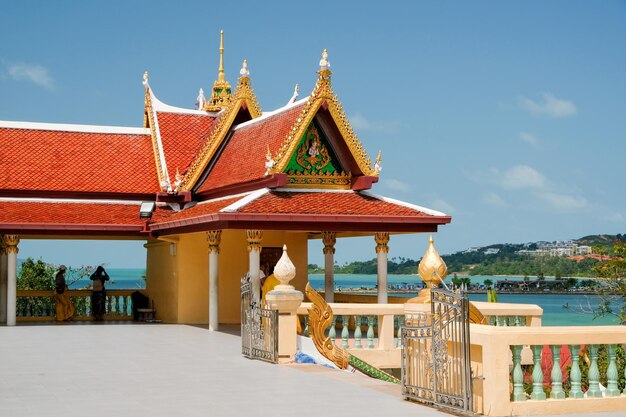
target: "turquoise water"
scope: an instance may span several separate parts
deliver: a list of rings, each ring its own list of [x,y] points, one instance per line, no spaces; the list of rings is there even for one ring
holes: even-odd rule
[[[508,303],[535,304],[540,306],[544,313],[542,321],[543,325],[548,326],[604,325],[619,324],[615,319],[609,317],[593,318],[593,314],[586,313],[582,311],[589,311],[598,306],[599,298],[594,295],[570,294],[507,294],[499,293],[498,298],[499,302]],[[354,274],[335,274],[335,286],[337,290],[347,291],[351,289],[369,288],[373,291],[377,281],[376,275]],[[393,285],[405,283],[410,284],[421,284],[421,279],[416,275],[390,275],[388,277],[388,284]],[[309,274],[309,281],[314,289],[324,290],[324,274]],[[494,281],[506,279],[523,279],[523,277],[509,277],[477,276],[472,278],[472,282],[481,283],[487,278]],[[487,301],[487,294],[469,294],[470,300],[479,301]],[[417,293],[393,294],[404,297],[413,297]],[[569,308],[563,308],[567,304]]]
[[[108,289],[145,289],[145,269],[134,269],[112,268],[105,268],[110,278],[110,280],[106,282],[105,287]],[[84,288],[92,284],[88,277],[75,281],[69,273],[66,279],[71,289],[77,289]]]

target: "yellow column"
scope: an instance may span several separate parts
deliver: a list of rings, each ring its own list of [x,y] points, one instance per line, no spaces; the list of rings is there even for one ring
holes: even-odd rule
[[[6,245],[4,242],[4,236],[0,234],[0,323],[5,323],[7,316],[7,254]]]
[[[17,261],[18,245],[20,240],[18,235],[4,235],[3,240],[6,247],[7,257],[7,290],[6,297],[7,301],[6,314],[7,314],[6,321],[7,326],[14,326],[16,323],[16,288],[17,266]]]
[[[249,271],[253,297],[255,301],[260,302],[261,297],[260,276],[259,274],[260,270],[260,253],[262,249],[262,245],[261,244],[263,236],[263,231],[259,230],[246,230],[247,243],[247,247],[249,254]]]
[[[221,230],[216,230],[207,232],[209,267],[209,329],[216,331],[219,327],[219,267],[219,247],[221,240]]]
[[[387,281],[387,260],[389,236],[389,232],[376,232],[375,235],[377,259],[378,292],[378,304],[387,304],[388,300]]]
[[[324,245],[323,252],[325,256],[325,301],[328,303],[334,303],[334,259],[336,239],[336,232],[323,232],[323,241]]]

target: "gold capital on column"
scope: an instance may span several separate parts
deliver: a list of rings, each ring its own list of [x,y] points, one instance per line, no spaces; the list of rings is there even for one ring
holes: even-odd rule
[[[220,230],[212,230],[214,231],[209,231],[205,234],[207,234],[208,248],[209,253],[213,252],[218,253],[220,252],[221,235],[222,231]]]
[[[376,249],[376,253],[383,251],[387,254],[389,249],[387,245],[389,241],[389,233],[387,232],[376,232],[374,236],[377,244]]]
[[[246,230],[247,244],[247,248],[249,252],[253,250],[261,252],[262,247],[261,243],[263,236],[263,230]]]
[[[335,250],[334,246],[336,243],[336,232],[323,232],[323,240],[324,246],[323,253],[325,254],[330,253],[334,254]]]
[[[12,254],[12,253],[16,254],[19,252],[18,245],[20,240],[18,235],[4,235],[3,238],[3,242],[6,249],[5,248],[7,254]]]

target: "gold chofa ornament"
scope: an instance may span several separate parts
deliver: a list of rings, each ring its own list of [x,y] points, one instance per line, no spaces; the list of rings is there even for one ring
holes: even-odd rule
[[[431,288],[436,287],[447,277],[447,267],[444,261],[436,250],[432,236],[429,238],[429,245],[418,267],[418,274],[425,284],[426,288],[422,289],[417,296],[409,300],[408,303],[431,303]]]

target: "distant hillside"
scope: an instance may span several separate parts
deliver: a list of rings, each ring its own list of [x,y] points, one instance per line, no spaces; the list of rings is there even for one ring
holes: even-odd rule
[[[536,250],[543,245],[557,242],[531,242],[518,244],[503,243],[471,248],[451,254],[442,256],[447,265],[450,274],[456,273],[460,275],[514,275],[534,277],[540,276],[573,277],[589,277],[594,275],[592,269],[598,261],[591,259],[576,261],[563,256],[553,257],[531,255],[527,252]],[[579,245],[595,246],[600,245],[609,253],[615,240],[626,242],[626,234],[615,235],[592,235],[570,241]],[[335,267],[335,273],[358,274],[377,274],[377,262],[374,258],[367,261],[358,261]],[[416,274],[419,260],[405,258],[393,258],[388,261],[388,274]],[[323,268],[312,264],[308,266],[310,273],[323,273]]]

